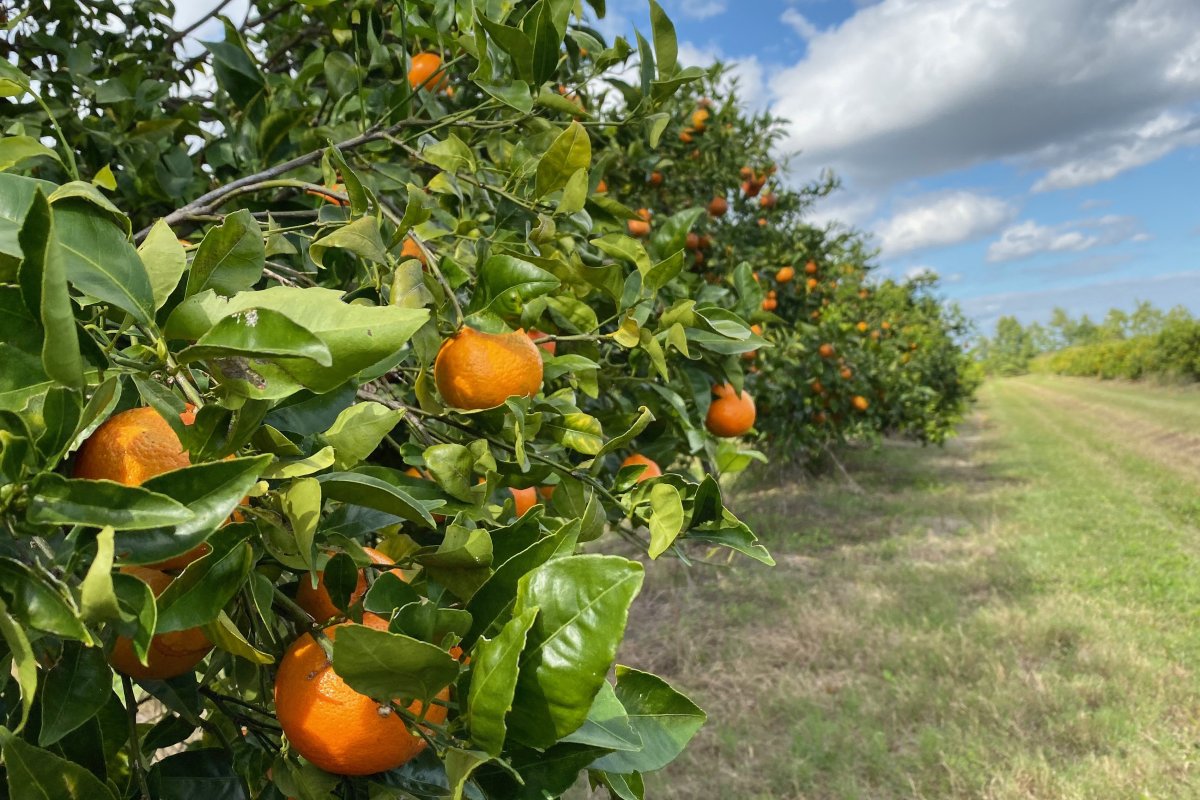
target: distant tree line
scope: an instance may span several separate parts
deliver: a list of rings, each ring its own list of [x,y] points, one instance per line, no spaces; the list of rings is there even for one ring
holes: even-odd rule
[[[976,358],[989,375],[1020,375],[1031,371],[1065,375],[1136,380],[1149,377],[1171,380],[1200,381],[1200,321],[1181,305],[1165,312],[1146,301],[1139,301],[1132,312],[1113,308],[1098,323],[1085,314],[1075,319],[1063,308],[1055,308],[1049,322],[1023,325],[1013,316],[1000,317],[993,336],[980,338],[975,349]]]

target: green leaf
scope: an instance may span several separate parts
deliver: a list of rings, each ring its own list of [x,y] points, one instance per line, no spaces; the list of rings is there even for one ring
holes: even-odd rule
[[[211,289],[220,295],[233,295],[250,288],[260,279],[265,260],[265,248],[261,228],[247,209],[241,209],[225,217],[221,225],[211,228],[204,237],[194,258],[189,272],[185,296],[190,297]]]
[[[186,251],[168,224],[160,218],[152,227],[137,251],[150,280],[155,309],[161,308],[174,290],[187,267]]]
[[[104,480],[67,479],[53,473],[42,473],[34,482],[28,512],[28,520],[35,524],[66,525],[78,524],[99,527],[110,526],[117,530],[137,530],[190,522],[195,516],[187,507],[164,495],[136,486],[128,486]]]
[[[616,258],[628,261],[636,265],[639,272],[644,275],[650,272],[653,267],[649,256],[641,242],[627,235],[618,233],[611,233],[592,240],[591,244],[607,254]]]
[[[3,757],[7,773],[8,797],[12,800],[115,800],[107,785],[83,766],[27,743],[5,730],[0,729],[4,737]]]
[[[588,196],[589,180],[588,172],[584,170],[577,170],[568,180],[563,190],[562,196],[555,210],[555,214],[573,214],[583,209]]]
[[[183,363],[205,360],[244,358],[248,359],[287,358],[305,359],[323,367],[332,366],[332,356],[326,344],[318,337],[280,312],[269,309],[251,308],[231,315],[222,319],[193,345],[180,351],[178,358]]]
[[[365,214],[371,201],[371,197],[360,178],[350,167],[341,153],[336,147],[331,145],[324,154],[324,158],[333,164],[340,176],[351,203],[351,212],[353,216]]]
[[[527,261],[509,255],[494,255],[489,257],[480,270],[478,283],[468,308],[468,313],[483,313],[503,304],[515,305],[514,300],[526,301],[552,292],[560,286],[559,278]]]
[[[536,178],[536,191],[538,196],[544,196],[551,192],[564,187],[571,176],[578,170],[588,170],[591,162],[591,141],[585,128],[577,122],[572,122],[554,141],[538,163]]]
[[[118,572],[112,575],[113,586],[119,603],[121,619],[117,626],[118,633],[131,639],[133,648],[139,659],[145,662],[157,623],[157,610],[156,601],[152,590],[146,583],[131,575]]]
[[[126,563],[152,563],[165,560],[190,551],[226,522],[245,496],[255,484],[270,458],[267,454],[252,457],[234,458],[194,465],[155,476],[146,481],[143,487],[170,497],[187,506],[195,516],[186,523],[119,535],[117,539],[119,556]]]
[[[657,62],[658,76],[660,80],[668,78],[674,74],[676,67],[678,45],[674,25],[658,3],[654,0],[649,0],[655,54]]]
[[[592,704],[586,721],[578,730],[564,738],[563,742],[585,744],[610,750],[636,751],[642,748],[643,742],[631,724],[626,710],[617,697],[613,685],[605,681]]]
[[[393,410],[380,403],[366,402],[353,405],[341,412],[332,426],[320,436],[322,440],[333,447],[336,453],[335,468],[344,470],[352,467],[369,456],[400,421],[404,414],[404,410]]]
[[[154,310],[154,296],[148,275],[135,249],[121,230],[87,203],[77,200],[67,200],[53,205],[54,229],[65,260],[67,280],[79,291],[123,310],[142,323],[151,323]]]
[[[332,660],[334,671],[354,690],[377,700],[410,699],[429,701],[458,677],[459,664],[448,652],[436,646],[401,634],[355,625],[336,629]]]
[[[653,413],[645,405],[638,408],[638,415],[629,429],[605,443],[601,449],[596,453],[596,463],[598,464],[601,457],[621,449],[631,442],[655,419]]]
[[[472,742],[491,755],[498,756],[502,750],[505,737],[505,718],[512,708],[518,677],[518,659],[525,646],[527,634],[537,615],[537,608],[531,608],[508,622],[494,639],[481,639],[473,650],[474,665],[467,705],[466,717]]]
[[[157,597],[158,617],[157,632],[164,633],[205,625],[216,620],[222,609],[237,592],[246,579],[253,566],[253,550],[245,540],[254,530],[252,525],[228,525],[209,538],[210,552],[190,565]]]
[[[114,555],[114,530],[110,527],[105,527],[96,538],[96,554],[80,586],[80,599],[83,618],[89,622],[114,621],[120,619],[121,615],[118,599],[115,593],[112,574]]]
[[[768,566],[775,566],[775,561],[765,547],[758,543],[757,538],[746,524],[737,519],[732,513],[724,508],[721,519],[689,529],[686,535],[687,540],[698,541],[723,546],[744,554]]]
[[[678,250],[670,256],[654,265],[644,278],[644,287],[652,292],[657,292],[677,277],[682,270],[684,262],[684,250]]]
[[[507,84],[496,84],[476,81],[476,83],[484,92],[511,107],[525,114],[531,113],[533,106],[533,99],[530,92],[529,84],[520,80],[514,80]]]
[[[419,603],[420,599],[415,590],[405,581],[397,575],[387,572],[378,577],[371,585],[363,599],[363,610],[373,613],[389,616],[396,610],[408,605]]]
[[[324,74],[331,96],[342,97],[357,94],[361,77],[356,63],[353,57],[344,52],[336,50],[327,54],[324,61]]]
[[[227,300],[208,292],[189,298],[177,307],[166,322],[167,337],[196,341],[222,319],[237,312],[254,308],[276,310],[324,341],[332,357],[332,366],[325,367],[308,360],[290,360],[281,365],[238,358],[226,360],[215,366],[222,379],[233,382],[248,396],[263,399],[276,399],[288,396],[303,386],[319,394],[333,391],[363,370],[395,355],[430,315],[427,310],[384,306],[352,305],[342,301],[342,293],[332,289],[277,286],[258,291],[241,293]]]
[[[504,52],[510,56],[520,78],[539,84],[543,81],[534,79],[532,60],[533,45],[531,40],[522,30],[493,21],[485,15],[482,10],[477,10],[476,19],[484,27],[492,41]]]
[[[655,74],[655,57],[650,45],[639,31],[635,31],[635,37],[638,44],[639,60],[640,87],[643,98],[649,98]]]
[[[616,556],[588,555],[552,560],[520,579],[514,614],[518,616],[532,607],[541,611],[529,633],[527,647],[521,658],[516,702],[509,721],[509,736],[517,741],[538,748],[546,748],[581,727],[623,638],[630,605],[643,584],[643,567],[638,563]]]
[[[531,46],[530,61],[533,83],[540,84],[552,78],[557,67],[562,42],[565,32],[565,19],[561,20],[554,14],[554,7],[549,0],[538,0],[522,19],[521,28],[529,38]]]
[[[23,627],[28,627],[91,644],[92,637],[79,618],[79,611],[69,593],[49,574],[11,558],[0,558],[0,590]]]
[[[677,757],[707,719],[705,713],[690,700],[657,676],[620,665],[616,668],[617,680],[616,695],[627,711],[631,724],[642,740],[643,747],[637,752],[615,752],[596,760],[593,768],[615,773],[651,772],[663,768]]]
[[[333,446],[325,446],[310,456],[306,457],[287,459],[281,459],[268,466],[263,472],[261,477],[268,480],[287,479],[311,475],[333,466],[338,457]]]
[[[459,138],[451,132],[444,140],[438,141],[424,148],[422,152],[423,157],[431,163],[452,175],[461,172],[469,173],[477,170],[477,163],[473,151]]]
[[[543,428],[557,442],[567,448],[586,455],[597,455],[603,446],[603,431],[600,421],[591,415],[581,412],[571,412],[558,417],[551,417],[543,424]]]
[[[665,483],[657,483],[651,488],[650,497],[652,514],[649,520],[649,528],[651,537],[648,553],[651,559],[655,559],[668,549],[682,530],[684,521],[684,513],[682,501],[679,491],[672,485]]]
[[[323,495],[322,487],[319,481],[313,478],[301,478],[292,481],[281,493],[281,503],[283,512],[291,526],[295,541],[297,551],[304,565],[311,571],[314,566],[314,551],[313,544],[320,519]]]
[[[21,731],[25,725],[36,694],[38,677],[36,660],[26,634],[9,613],[6,605],[0,600],[0,636],[6,641],[12,660],[12,666],[21,695],[21,715],[16,731]],[[7,764],[11,776],[12,764]]]
[[[671,120],[671,116],[666,113],[660,113],[651,115],[646,118],[647,134],[647,138],[650,148],[655,149],[658,147],[662,136],[668,125]]]
[[[432,445],[424,451],[423,456],[432,478],[446,493],[459,500],[469,503],[475,502],[473,472],[475,460],[469,449],[463,445],[448,443]]]
[[[328,498],[385,512],[431,528],[436,527],[428,508],[408,492],[375,476],[356,472],[338,472],[323,475],[316,479],[321,483],[324,493]]]
[[[314,262],[320,266],[325,267],[323,259],[328,250],[334,248],[346,250],[375,263],[387,263],[387,252],[379,231],[379,223],[374,217],[365,216],[334,229],[311,244],[309,252]]]
[[[41,363],[46,375],[66,386],[78,390],[84,388],[83,365],[75,319],[67,283],[67,264],[64,251],[56,233],[55,218],[45,197],[39,188],[35,194],[20,232],[19,241],[26,258],[20,268],[20,278],[27,306],[37,312],[42,328]]]
[[[117,191],[117,183],[114,174],[109,164],[105,164],[92,178],[92,183],[111,192]]]
[[[270,654],[257,649],[249,642],[226,612],[220,611],[215,621],[204,626],[204,631],[209,640],[218,648],[248,661],[253,664],[262,665],[272,664],[276,660]]]
[[[54,150],[42,144],[35,138],[28,136],[9,136],[0,139],[0,172],[20,166],[26,161],[42,157],[50,157],[61,164],[61,159]]]
[[[213,70],[218,84],[240,109],[247,109],[265,88],[266,80],[244,45],[238,29],[225,18],[224,23],[225,33],[222,41],[201,42],[211,53]]]
[[[244,780],[235,770],[234,760],[224,749],[210,747],[189,750],[172,755],[155,763],[147,775],[147,781],[152,797],[158,800],[247,800]]]
[[[104,707],[112,694],[112,673],[100,648],[85,646],[77,642],[65,642],[57,663],[47,673],[41,695],[41,726],[37,743],[44,747],[54,743],[92,718]]]

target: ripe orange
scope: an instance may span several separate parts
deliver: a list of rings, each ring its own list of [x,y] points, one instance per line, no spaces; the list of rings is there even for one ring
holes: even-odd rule
[[[621,467],[637,465],[642,465],[646,467],[636,479],[638,483],[654,478],[662,476],[662,470],[656,462],[639,453],[634,453],[629,456],[621,463]]]
[[[139,680],[163,680],[179,676],[192,670],[207,654],[213,646],[201,628],[197,627],[152,636],[147,656],[147,665],[140,664],[129,638],[117,636],[108,660],[117,671]],[[160,570],[144,567],[129,566],[122,567],[120,571],[146,583],[157,598],[174,579]]]
[[[321,622],[342,614],[332,601],[324,581],[324,572],[319,570],[317,585],[314,589],[308,575],[301,576],[295,599],[297,604],[307,612],[316,620]],[[349,603],[353,604],[361,599],[368,589],[368,584],[365,571],[360,569],[356,586],[351,594]],[[394,561],[371,547],[363,547],[364,551],[375,565],[391,565]],[[395,574],[403,579],[405,578],[401,570],[391,570]]]
[[[410,237],[406,236],[403,241],[401,249],[401,256],[405,258],[413,258],[419,260],[423,266],[427,266],[427,258],[423,249]]]
[[[815,261],[810,260],[806,263],[805,268],[806,274],[811,275],[815,275],[818,271],[818,267]]]
[[[845,380],[849,380],[853,377],[853,373],[851,369],[847,368],[842,368],[840,372],[841,378]]]
[[[811,292],[817,289],[819,285],[819,281],[815,278],[811,277],[806,280],[806,289]]]
[[[826,359],[833,358],[835,354],[835,350],[832,344],[828,343],[823,343],[818,347],[818,352],[821,357]]]
[[[139,407],[119,413],[105,421],[80,447],[74,463],[73,476],[77,478],[114,481],[122,484],[138,486],[153,476],[191,465],[190,459],[173,429],[152,407]],[[150,569],[182,569],[208,552],[208,545],[202,543],[188,552],[164,561],[144,566]],[[186,426],[195,422],[195,408],[189,405],[179,416]]]
[[[435,360],[434,370],[436,386],[449,406],[467,410],[492,408],[503,404],[506,399],[513,396],[533,397],[542,389],[543,363],[537,348],[522,329],[513,333],[497,334],[485,333],[465,326],[443,343]]]
[[[691,251],[696,251],[700,249],[700,239],[697,233],[691,232],[687,232],[685,240],[685,248]]]
[[[706,418],[706,428],[715,435],[722,437],[734,437],[743,435],[753,427],[756,417],[756,410],[752,396],[743,390],[739,395],[730,383],[713,386],[713,393],[718,398],[711,403]]]
[[[751,180],[743,181],[741,188],[744,195],[749,198],[757,196],[761,188],[761,185]]]
[[[694,141],[694,137],[693,136],[694,130],[690,128],[686,128],[680,132],[679,137],[680,141],[686,143],[690,143]]]
[[[408,73],[408,80],[412,90],[425,89],[432,91],[446,90],[448,86],[448,78],[445,72],[440,69],[442,62],[441,57],[434,53],[418,53],[412,57]]]
[[[816,394],[824,394],[824,388],[822,384],[819,380],[813,380],[810,384],[811,391]]]
[[[556,340],[550,340],[545,342],[537,343],[538,347],[547,352],[552,356],[556,354],[557,344]],[[549,335],[536,329],[532,329],[526,333],[531,341]]]
[[[867,299],[869,295],[869,291],[866,289],[861,289],[858,294],[860,299]]]
[[[607,184],[605,180],[601,179],[596,187],[596,193],[606,193],[608,190]]]
[[[700,108],[692,113],[691,117],[692,125],[697,132],[702,132],[706,129],[707,122],[710,116],[710,112],[704,108]]]
[[[651,186],[656,187],[660,186],[664,180],[663,174],[657,170],[651,171],[648,182]]]
[[[651,228],[651,212],[645,208],[639,208],[636,213],[640,219],[627,221],[627,227],[630,235],[639,237],[649,235]]]
[[[884,321],[882,322],[881,323],[881,329],[885,330],[889,330],[891,326],[889,321]]]
[[[509,490],[513,496],[515,507],[515,512],[518,517],[522,516],[539,502],[538,495],[536,488],[531,487],[520,489],[510,487]]]
[[[777,308],[778,304],[777,299],[768,297],[762,303],[762,309],[766,311],[773,311]]]
[[[323,199],[325,202],[339,206],[348,206],[348,202],[329,195],[322,191],[315,189],[306,189],[305,194]],[[344,184],[336,183],[328,187],[331,192],[344,193],[345,189]]]
[[[747,181],[751,180],[754,176],[754,172],[752,168],[748,166],[742,166],[739,170],[739,174],[742,179]]]
[[[776,273],[776,280],[780,283],[787,283],[792,281],[795,275],[795,271],[793,267],[789,265],[782,268]]]
[[[301,755],[321,769],[340,775],[368,775],[393,769],[408,762],[424,749],[425,741],[409,730],[403,721],[391,708],[353,690],[335,673],[323,650],[310,634],[304,634],[289,647],[280,663],[275,682],[276,716],[292,747]],[[448,713],[445,705],[432,703],[428,709],[415,700],[407,710],[435,724],[444,722]],[[364,614],[364,624],[377,630],[387,630],[388,621],[371,614]],[[344,623],[326,629],[325,634],[334,641],[339,629],[355,623]],[[443,703],[449,700],[449,686],[436,695]]]
[[[760,206],[765,209],[773,208],[777,203],[777,197],[773,192],[769,192],[762,195],[759,199]]]
[[[855,395],[852,399],[852,404],[855,409],[861,412],[865,412],[869,407],[869,403],[868,399],[860,395]]]
[[[857,330],[862,333],[868,332],[869,325],[864,321],[860,321],[856,326]]]
[[[724,196],[716,196],[711,200],[707,206],[708,214],[715,217],[720,217],[725,215],[728,210],[728,203]]]

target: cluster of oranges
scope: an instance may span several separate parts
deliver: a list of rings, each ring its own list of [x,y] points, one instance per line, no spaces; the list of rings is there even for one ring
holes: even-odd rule
[[[711,115],[710,110],[712,102],[706,99],[702,99],[699,104],[698,108],[692,112],[690,119],[691,125],[685,128],[680,132],[679,137],[680,141],[687,143],[692,143],[697,135],[703,134],[707,127]]]

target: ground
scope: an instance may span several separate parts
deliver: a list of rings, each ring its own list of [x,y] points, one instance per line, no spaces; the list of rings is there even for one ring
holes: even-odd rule
[[[989,382],[960,437],[942,449],[895,441],[846,453],[846,466],[863,493],[855,493],[841,476],[812,481],[794,473],[740,492],[735,507],[762,535],[780,563],[773,570],[741,562],[731,567],[655,565],[638,604],[620,661],[667,676],[710,712],[710,723],[676,765],[647,779],[647,796],[658,798],[1178,798],[1200,794],[1200,391],[1050,378],[1026,378]]]

